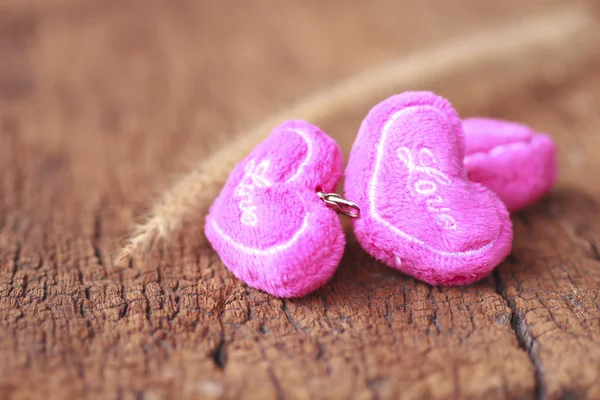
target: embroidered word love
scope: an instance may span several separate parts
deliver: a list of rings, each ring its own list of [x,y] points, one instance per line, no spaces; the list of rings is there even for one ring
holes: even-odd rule
[[[263,188],[272,186],[273,183],[266,177],[266,173],[270,164],[270,160],[263,160],[257,166],[253,160],[252,160],[246,164],[244,176],[235,191],[236,195],[242,198],[238,204],[240,210],[242,210],[241,222],[245,225],[254,226],[258,223],[258,218],[255,211],[257,207],[254,203],[254,196],[257,188]]]
[[[435,215],[438,225],[447,230],[457,230],[456,220],[449,214],[452,210],[448,207],[443,207],[443,205],[448,203],[441,195],[436,193],[438,189],[438,185],[447,186],[451,186],[452,182],[448,176],[431,165],[438,163],[433,154],[429,149],[421,148],[418,153],[418,164],[415,163],[414,157],[410,149],[406,147],[397,148],[397,155],[407,168],[409,172],[409,179],[414,178],[414,183],[413,187],[414,191],[420,195],[428,197],[426,201],[427,210]],[[411,185],[407,185],[409,189]]]

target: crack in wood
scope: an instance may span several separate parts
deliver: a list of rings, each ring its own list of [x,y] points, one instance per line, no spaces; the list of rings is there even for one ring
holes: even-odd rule
[[[92,240],[93,253],[99,265],[103,267],[104,266],[102,257],[102,253],[100,249],[100,243],[102,235],[102,222],[100,213],[96,213],[94,217],[93,229]]]
[[[519,345],[527,354],[535,370],[534,375],[535,379],[534,396],[534,400],[541,400],[547,398],[547,386],[544,379],[544,371],[542,363],[537,354],[537,343],[535,338],[531,335],[523,314],[516,307],[514,300],[508,298],[506,291],[506,286],[497,269],[493,272],[493,276],[496,286],[496,293],[502,297],[512,312],[511,322],[511,326],[517,338]]]
[[[435,328],[436,330],[437,335],[440,335],[442,328],[440,322],[439,323],[437,312],[438,314],[439,307],[436,300],[435,301],[435,296],[433,292],[434,288],[431,286],[429,287],[429,291],[427,294],[427,299],[431,301],[433,308],[433,314],[429,316],[428,317],[429,320]]]
[[[284,313],[288,322],[293,326],[296,331],[299,331],[300,329],[292,317],[287,306],[287,300],[285,299],[281,299],[281,309]]]
[[[17,243],[15,253],[12,260],[12,261],[11,282],[14,278],[14,274],[15,275],[17,271],[22,249],[22,245],[19,243]]]
[[[600,261],[600,251],[597,246],[595,242],[591,239],[588,239],[588,242],[590,246],[592,253],[593,260]]]
[[[224,339],[222,338],[210,355],[216,367],[221,370],[224,370],[227,364],[227,351]]]
[[[285,399],[285,395],[282,388],[281,384],[279,380],[275,374],[273,368],[273,367],[270,362],[268,368],[268,374],[272,382],[276,392],[276,399],[281,400]]]
[[[389,302],[389,296],[384,300],[385,308],[385,312],[384,319],[387,321],[388,325],[389,328],[392,329],[392,323],[391,312]]]

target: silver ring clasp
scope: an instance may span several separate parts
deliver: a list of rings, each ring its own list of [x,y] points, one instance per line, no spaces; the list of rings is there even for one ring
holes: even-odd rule
[[[320,191],[316,193],[327,205],[329,207],[335,210],[340,213],[352,218],[358,218],[360,215],[360,209],[358,205],[350,201],[343,198],[339,195],[335,193],[325,193]]]

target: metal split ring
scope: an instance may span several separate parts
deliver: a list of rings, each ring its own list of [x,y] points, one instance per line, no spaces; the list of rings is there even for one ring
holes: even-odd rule
[[[350,201],[343,198],[339,195],[335,193],[325,193],[320,191],[316,193],[327,205],[329,207],[335,210],[340,213],[352,218],[358,218],[360,215],[360,209],[358,205]]]

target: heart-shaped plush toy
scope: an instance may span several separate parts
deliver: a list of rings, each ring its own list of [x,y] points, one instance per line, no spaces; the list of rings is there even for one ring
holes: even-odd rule
[[[536,132],[524,125],[507,121],[484,118],[471,118],[463,120],[463,126],[466,137],[466,154],[464,163],[471,180],[482,184],[497,194],[509,211],[516,211],[537,201],[549,191],[555,183],[557,176],[556,147],[551,138],[546,135]]]
[[[252,287],[263,290],[277,297],[299,297],[314,291],[332,277],[342,256],[345,244],[345,239],[339,216],[317,196],[317,191],[333,191],[340,179],[343,168],[343,156],[336,142],[316,127],[302,121],[288,121],[273,130],[267,139],[256,147],[245,160],[237,165],[229,177],[219,196],[212,205],[206,220],[205,234],[223,262],[237,277]]]
[[[469,181],[463,164],[465,141],[461,120],[448,101],[430,92],[407,92],[390,98],[373,107],[363,122],[352,149],[346,172],[345,195],[361,206],[361,217],[353,220],[356,237],[365,250],[373,256],[394,268],[434,285],[458,285],[470,283],[483,278],[510,253],[513,235],[509,214],[502,202],[494,193],[480,184]]]

